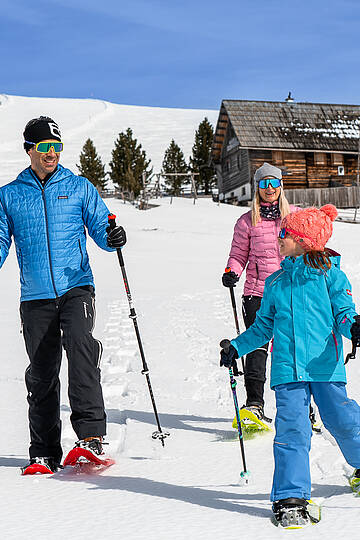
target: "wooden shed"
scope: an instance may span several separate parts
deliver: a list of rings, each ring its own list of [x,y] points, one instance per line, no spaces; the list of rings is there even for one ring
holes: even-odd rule
[[[241,203],[252,199],[253,187],[252,183],[255,170],[266,161],[282,169],[285,190],[332,187],[355,185],[358,177],[358,165],[360,118],[360,106],[352,105],[309,103],[296,103],[290,97],[283,102],[232,100],[224,100],[221,105],[212,148],[212,160],[217,173],[220,200],[227,202]]]

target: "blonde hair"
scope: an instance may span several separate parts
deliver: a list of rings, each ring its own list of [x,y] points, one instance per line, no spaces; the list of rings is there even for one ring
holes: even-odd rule
[[[252,200],[251,208],[251,212],[252,226],[256,226],[261,219],[260,212],[260,203],[261,201],[258,186]],[[278,201],[281,217],[282,220],[286,216],[291,212],[289,203],[286,198],[283,187],[281,184],[280,189],[280,193]]]

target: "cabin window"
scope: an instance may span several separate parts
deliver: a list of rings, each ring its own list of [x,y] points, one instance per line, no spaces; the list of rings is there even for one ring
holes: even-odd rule
[[[343,154],[339,154],[336,153],[332,154],[331,155],[331,164],[335,166],[340,166],[344,164]]]
[[[327,165],[327,157],[326,153],[320,152],[315,152],[314,155],[314,164],[317,165]]]
[[[241,168],[241,155],[239,152],[237,155],[237,166],[240,171]]]

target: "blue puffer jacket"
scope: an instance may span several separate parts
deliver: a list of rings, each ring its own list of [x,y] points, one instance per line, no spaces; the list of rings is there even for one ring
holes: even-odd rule
[[[93,278],[86,249],[86,227],[93,240],[104,250],[115,251],[107,246],[107,235],[106,230],[109,211],[93,185],[85,178],[73,174],[70,170],[58,165],[57,169],[43,187],[30,167],[24,170],[15,181],[0,188],[0,266],[2,266],[8,254],[13,235],[20,270],[21,292],[21,301],[50,298],[55,298],[64,294],[70,289],[82,285],[93,285]]]
[[[356,313],[351,293],[351,286],[346,276],[339,268],[340,256],[331,256],[332,267],[325,273],[306,266],[301,255],[295,259],[287,257],[281,264],[281,268],[266,279],[263,299],[254,324],[246,331],[231,342],[241,356],[260,347],[274,336],[271,371],[271,387],[285,383],[309,381],[322,382],[328,381],[339,382],[346,382],[343,354],[342,335],[351,339],[350,329]]]

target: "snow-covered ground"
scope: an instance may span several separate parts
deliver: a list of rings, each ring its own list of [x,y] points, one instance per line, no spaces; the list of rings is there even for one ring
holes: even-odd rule
[[[220,338],[235,336],[229,293],[221,284],[221,277],[226,260],[235,221],[244,210],[202,199],[193,205],[192,200],[176,199],[171,206],[166,198],[158,202],[161,206],[142,212],[113,198],[106,201],[128,232],[128,243],[123,252],[162,426],[172,432],[163,447],[151,438],[155,424],[145,379],[140,373],[141,364],[116,255],[101,251],[89,240],[89,250],[97,286],[97,323],[95,335],[103,341],[102,377],[108,417],[108,440],[117,464],[101,474],[89,476],[62,473],[51,477],[21,477],[18,468],[26,463],[28,442],[26,395],[22,376],[27,363],[18,316],[18,272],[13,250],[0,274],[0,316],[2,363],[0,379],[0,416],[3,430],[0,443],[1,519],[1,537],[9,540],[91,538],[142,540],[224,540],[243,537],[252,540],[275,538],[281,533],[270,523],[271,507],[269,501],[273,466],[272,433],[246,441],[246,456],[251,476],[248,486],[238,485],[241,462],[238,442],[231,426],[233,407],[226,370],[218,367]],[[315,435],[311,455],[314,498],[323,502],[323,521],[318,525],[296,533],[299,538],[343,538],[353,536],[358,520],[360,501],[353,497],[344,477],[345,463],[338,449],[322,435]],[[360,265],[356,241],[359,226],[337,222],[330,246],[343,252],[343,268],[353,280],[355,301],[360,296]],[[75,437],[70,425],[66,385],[66,362],[64,358],[62,376],[63,383],[62,408],[64,451],[70,450]],[[358,358],[349,364],[349,394],[360,401],[360,370]],[[266,388],[266,414],[274,416],[274,393]],[[240,404],[244,394],[241,381],[238,386]],[[240,307],[241,282],[236,291]]]
[[[275,538],[280,532],[270,523],[271,507],[268,501],[272,476],[272,434],[246,441],[246,455],[251,477],[248,486],[238,485],[241,462],[238,442],[232,429],[233,405],[226,371],[218,367],[220,339],[236,335],[228,291],[222,287],[220,279],[227,259],[234,223],[244,209],[214,203],[210,200],[175,199],[171,206],[165,197],[154,209],[142,212],[109,198],[107,204],[127,230],[129,242],[123,251],[162,426],[172,432],[164,447],[150,437],[156,427],[136,341],[116,255],[101,251],[89,240],[89,250],[97,286],[97,323],[95,335],[103,341],[102,379],[107,410],[109,449],[116,459],[116,465],[101,474],[90,476],[63,473],[50,477],[20,477],[19,467],[27,462],[28,436],[26,395],[23,377],[27,359],[20,330],[18,270],[13,249],[0,273],[0,338],[2,358],[0,378],[0,418],[2,429],[0,444],[1,518],[0,537],[13,540],[73,539],[86,540],[90,538],[142,540],[222,540],[245,537],[249,540]],[[122,106],[94,100],[37,99],[0,95],[0,185],[12,180],[29,162],[22,148],[22,130],[30,118],[43,114],[51,115],[61,126],[65,147],[61,162],[75,171],[82,145],[91,136],[105,163],[109,161],[113,142],[119,132],[131,126],[158,171],[165,149],[173,137],[189,156],[195,130],[205,114],[214,125],[218,112]],[[355,534],[360,502],[352,496],[344,476],[344,461],[338,449],[322,435],[314,436],[312,454],[313,496],[323,503],[323,521],[315,527],[294,534],[302,538],[343,538]],[[360,297],[360,263],[357,246],[358,225],[336,222],[331,246],[343,254],[342,266],[352,280],[355,300]],[[76,438],[70,425],[66,385],[66,362],[64,358],[62,373],[63,448],[66,453]],[[348,364],[349,394],[360,401],[360,372],[358,359]],[[274,416],[274,393],[266,388],[266,414]],[[238,386],[239,400],[242,404],[244,392],[241,381]],[[236,289],[239,309],[242,283]]]
[[[133,130],[133,134],[151,159],[154,173],[160,172],[165,151],[173,138],[181,148],[187,160],[191,153],[195,131],[206,115],[215,128],[218,111],[212,110],[166,108],[121,105],[99,100],[89,99],[32,98],[0,94],[0,185],[7,183],[15,178],[20,171],[28,166],[29,159],[23,148],[23,131],[26,124],[31,118],[46,115],[52,117],[60,126],[64,147],[61,161],[63,165],[77,172],[76,166],[79,162],[79,155],[87,138],[91,138],[107,170],[115,140],[120,132],[125,130],[129,127]]]

